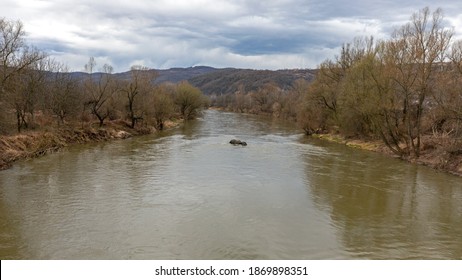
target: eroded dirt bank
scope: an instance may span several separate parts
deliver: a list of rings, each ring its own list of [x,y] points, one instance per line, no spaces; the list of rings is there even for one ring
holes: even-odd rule
[[[92,126],[83,127],[72,127],[54,128],[46,130],[32,131],[10,136],[0,136],[0,170],[7,169],[17,160],[24,159],[35,158],[50,153],[55,152],[69,145],[113,140],[118,139],[126,139],[138,135],[142,135],[156,133],[155,129],[151,127],[143,127],[135,129],[131,129],[122,123],[110,122],[101,128]],[[164,125],[166,129],[179,125],[179,122],[168,122]]]

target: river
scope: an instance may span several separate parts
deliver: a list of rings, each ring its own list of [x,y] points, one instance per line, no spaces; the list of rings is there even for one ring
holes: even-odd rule
[[[0,259],[462,259],[462,178],[457,177],[374,153],[307,138],[292,124],[254,116],[207,110],[202,118],[161,134],[103,143],[72,146],[63,151],[33,160],[18,162],[13,168],[0,172]],[[248,146],[233,146],[228,143],[234,137],[247,142]]]

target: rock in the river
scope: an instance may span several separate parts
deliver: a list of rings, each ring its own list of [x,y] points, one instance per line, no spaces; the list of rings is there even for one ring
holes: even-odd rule
[[[236,139],[232,139],[229,143],[234,145],[238,145],[247,146],[247,143],[243,141]]]

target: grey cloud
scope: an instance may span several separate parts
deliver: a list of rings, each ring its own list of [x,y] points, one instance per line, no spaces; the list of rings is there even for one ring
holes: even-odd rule
[[[4,9],[6,15],[13,15],[23,21],[34,44],[63,59],[71,58],[69,63],[75,64],[79,57],[95,56],[112,63],[117,71],[126,71],[133,62],[143,62],[149,67],[191,66],[199,63],[221,67],[229,66],[255,68],[288,68],[304,66],[312,67],[335,52],[341,44],[358,36],[372,35],[379,37],[388,36],[393,29],[408,20],[412,13],[426,6],[435,8],[431,1],[391,0],[365,1],[313,0],[269,0],[265,1],[223,0],[170,1],[166,0],[148,1],[133,0],[129,1],[59,0],[41,1],[39,5],[26,0],[20,1],[4,0],[7,4]],[[461,24],[457,17],[461,17],[456,1],[445,0],[438,3],[452,24]],[[78,65],[69,65],[79,70],[84,61]]]

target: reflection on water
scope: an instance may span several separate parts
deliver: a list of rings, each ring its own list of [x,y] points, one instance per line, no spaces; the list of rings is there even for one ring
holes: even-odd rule
[[[350,255],[355,258],[392,259],[462,259],[462,186],[460,178],[458,178],[413,165],[406,165],[395,159],[381,158],[377,155],[352,149],[346,149],[337,145],[329,145],[321,142],[317,144],[326,146],[332,155],[327,157],[322,155],[305,157],[306,167],[314,200],[319,208],[329,213],[338,230],[339,237]]]
[[[290,259],[337,259],[362,258],[385,259],[427,258],[462,259],[462,179],[373,154],[305,138],[293,125],[273,120],[208,110],[202,118],[159,136],[149,136],[107,143],[71,147],[66,151],[18,164],[13,168],[0,173],[0,259]],[[228,140],[238,138],[249,143],[247,147],[229,145]]]

